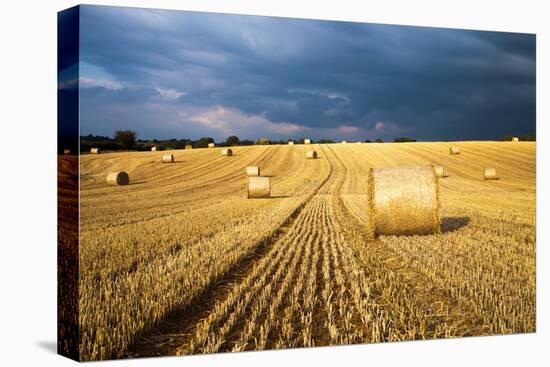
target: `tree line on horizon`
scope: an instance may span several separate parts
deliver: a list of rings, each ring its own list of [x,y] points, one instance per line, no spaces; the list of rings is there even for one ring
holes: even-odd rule
[[[282,140],[273,140],[263,137],[257,139],[253,141],[248,139],[242,140],[238,137],[234,135],[227,137],[225,141],[216,141],[211,137],[202,137],[196,140],[188,139],[138,139],[138,132],[131,130],[116,130],[112,138],[107,136],[89,135],[80,137],[80,150],[85,152],[95,147],[105,150],[133,150],[142,151],[151,150],[155,145],[159,150],[183,149],[190,144],[193,148],[207,148],[209,143],[214,143],[218,146],[240,146],[255,145],[286,144],[291,141],[297,144],[304,144],[305,138]],[[518,136],[521,141],[536,141],[536,134],[526,134]],[[398,143],[405,142],[415,142],[418,140],[410,137],[398,137],[392,141]],[[311,140],[312,143],[327,144],[336,142],[331,139],[320,139],[316,141]],[[384,140],[379,138],[374,140],[366,139],[361,142],[366,143],[384,143]],[[512,140],[512,135],[505,135],[500,138],[501,141],[508,141]]]

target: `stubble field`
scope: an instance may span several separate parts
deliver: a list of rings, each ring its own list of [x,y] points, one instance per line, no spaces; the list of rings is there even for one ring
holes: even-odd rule
[[[464,142],[456,143],[350,144],[234,147],[234,157],[222,157],[219,148],[152,152],[112,153],[80,156],[81,222],[79,323],[81,327],[80,352],[83,360],[162,355],[205,353],[514,333],[535,331],[536,143]],[[373,241],[369,232],[367,174],[370,167],[431,164],[443,165],[448,176],[440,179],[442,234],[423,236],[380,236]],[[272,181],[272,198],[247,200],[245,166],[258,164]],[[124,170],[131,176],[129,186],[109,186],[104,182],[108,171]],[[483,167],[496,167],[500,181],[484,181]],[[177,162],[162,165],[161,155],[173,152]],[[306,161],[305,152],[316,149],[320,158]],[[460,147],[461,155],[448,155],[450,145]]]

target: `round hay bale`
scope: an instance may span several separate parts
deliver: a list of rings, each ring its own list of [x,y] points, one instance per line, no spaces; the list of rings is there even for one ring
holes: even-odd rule
[[[185,149],[193,149],[193,146],[191,144],[187,144],[186,146],[185,144]]]
[[[214,148],[215,147],[215,143],[209,143],[208,146],[208,148]]]
[[[434,167],[435,172],[437,176],[438,177],[446,177],[444,167],[442,166],[437,165],[435,166]]]
[[[304,144],[311,144],[311,140],[309,139],[304,139]]]
[[[347,144],[347,141],[343,140],[341,143],[343,144]]]
[[[315,150],[311,150],[311,151],[306,152],[306,158],[311,159],[316,159],[317,157],[317,152]]]
[[[257,176],[255,177],[248,177],[248,198],[266,198],[270,197],[270,177],[261,177]]]
[[[247,166],[246,169],[246,175],[249,176],[260,176],[260,167],[258,166]]]
[[[451,147],[449,148],[449,152],[451,155],[455,155],[460,154],[460,149],[457,147]]]
[[[174,161],[174,155],[172,154],[166,154],[162,156],[162,162],[165,163],[173,163]]]
[[[293,141],[289,141],[288,144],[289,145],[294,145],[294,142]]]
[[[489,167],[484,169],[484,179],[487,180],[498,180],[499,178],[497,175],[496,169],[492,167]]]
[[[221,152],[222,155],[225,156],[231,156],[233,155],[233,151],[230,149],[223,149]]]
[[[70,149],[64,149],[63,154],[66,155],[70,155],[71,153]]]
[[[151,146],[151,151],[157,151],[158,149],[158,147],[157,146],[153,146],[152,148]]]
[[[422,235],[440,233],[440,216],[439,185],[434,166],[406,166],[404,167],[382,168],[371,168],[368,180],[368,188],[370,197],[369,204],[369,217],[374,235],[382,234],[387,235]]]
[[[519,138],[517,137],[512,137],[512,142],[519,142]]]
[[[128,185],[129,183],[129,176],[126,172],[120,171],[116,172],[112,172],[107,175],[106,182],[110,185],[117,185],[115,186],[122,185]]]
[[[90,151],[91,154],[100,154],[100,149],[98,148],[91,148]]]

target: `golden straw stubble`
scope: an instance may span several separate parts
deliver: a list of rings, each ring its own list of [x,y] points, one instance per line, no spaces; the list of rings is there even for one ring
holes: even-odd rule
[[[262,177],[252,176],[248,178],[248,198],[266,198],[270,197],[271,188],[270,185],[270,177]]]
[[[404,167],[371,168],[368,181],[370,198],[369,203],[369,216],[372,229],[374,234],[395,235],[422,235],[440,233],[440,215],[439,188],[438,178],[433,166],[402,166]]]
[[[129,176],[126,172],[120,171],[116,171],[118,172],[112,172],[107,175],[106,182],[110,185],[128,185],[129,183]]]

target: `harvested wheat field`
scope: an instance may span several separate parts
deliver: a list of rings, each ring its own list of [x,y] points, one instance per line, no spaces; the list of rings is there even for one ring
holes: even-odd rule
[[[455,142],[451,143],[420,143],[236,146],[231,160],[221,155],[219,148],[117,153],[88,154],[80,156],[81,224],[79,321],[81,326],[81,356],[83,360],[254,350],[529,332],[535,332],[535,266],[536,144],[527,142]],[[427,235],[373,235],[369,204],[368,180],[371,168],[429,165],[444,167],[445,177],[432,176],[439,181],[441,232]],[[246,166],[260,166],[262,176],[270,177],[271,197],[247,199]],[[116,186],[105,183],[107,173],[125,171],[132,178],[128,185]],[[495,167],[500,180],[485,181],[483,174],[484,167]],[[174,154],[175,164],[162,164],[164,154]],[[316,149],[319,159],[306,159],[306,151]],[[459,155],[448,154],[451,146],[461,149]]]

